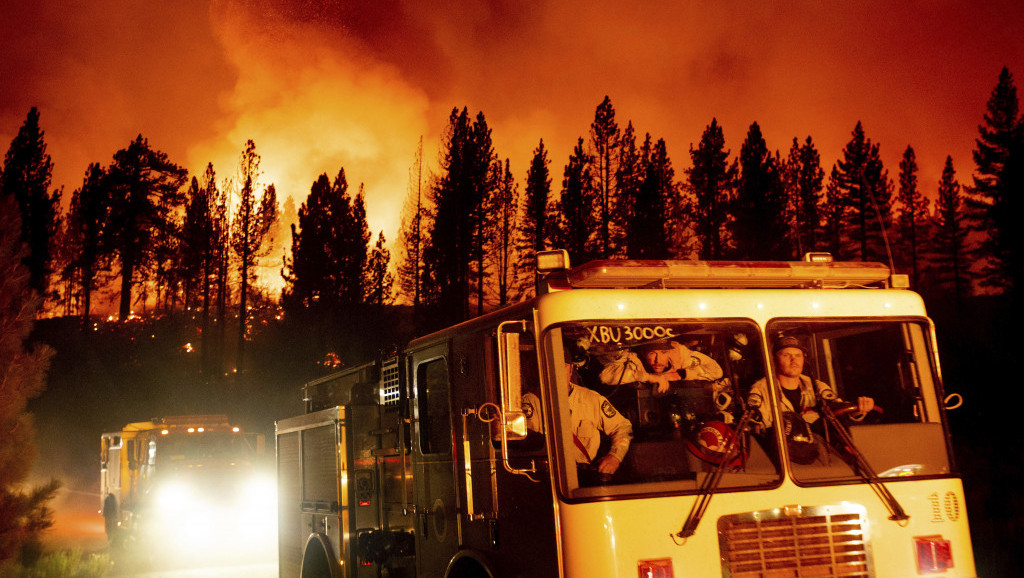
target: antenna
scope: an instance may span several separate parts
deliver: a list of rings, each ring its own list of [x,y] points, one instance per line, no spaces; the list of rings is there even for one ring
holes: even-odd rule
[[[873,187],[866,187],[873,207],[875,211],[877,220],[881,231],[887,255],[890,272],[890,276],[896,275],[893,257],[888,239],[886,227],[880,213],[880,210],[873,191]]]

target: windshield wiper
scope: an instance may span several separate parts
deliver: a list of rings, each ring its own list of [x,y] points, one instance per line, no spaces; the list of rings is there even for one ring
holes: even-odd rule
[[[726,448],[720,462],[711,474],[707,476],[701,486],[698,499],[692,507],[680,531],[671,535],[678,545],[684,544],[687,538],[693,535],[706,511],[713,493],[719,485],[726,468],[732,461],[740,447],[738,441],[741,435],[745,432],[754,412],[760,404],[755,405],[749,402],[735,430],[726,442]],[[681,542],[676,539],[681,538]]]
[[[855,461],[853,470],[865,481],[870,485],[872,489],[878,496],[890,513],[889,519],[901,523],[906,522],[909,518],[895,497],[884,484],[881,479],[870,465],[862,452],[858,449],[849,433],[836,416],[828,402],[823,401],[819,404],[822,414],[830,426],[832,426],[847,452]]]

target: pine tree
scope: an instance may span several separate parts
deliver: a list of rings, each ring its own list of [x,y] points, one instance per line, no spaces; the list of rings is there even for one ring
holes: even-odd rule
[[[364,296],[365,303],[369,305],[388,305],[394,300],[392,295],[394,279],[389,270],[390,260],[390,252],[387,248],[384,233],[380,231],[374,246],[370,251],[366,264]]]
[[[261,156],[256,152],[254,141],[250,139],[246,144],[240,157],[238,173],[238,181],[241,186],[239,193],[239,205],[232,221],[230,240],[231,249],[237,257],[239,282],[238,336],[236,366],[240,372],[244,369],[245,360],[244,355],[248,329],[248,302],[250,287],[254,282],[254,269],[260,259],[268,255],[274,248],[267,241],[267,237],[278,218],[278,207],[275,187],[272,183],[265,188],[258,202],[256,196],[259,185]]]
[[[52,272],[52,258],[54,239],[60,227],[60,190],[50,190],[53,165],[44,140],[44,132],[40,129],[38,109],[32,107],[5,155],[3,169],[0,173],[0,198],[9,196],[15,199],[21,218],[21,237],[28,247],[25,263],[30,273],[30,287],[46,297],[49,288],[49,277]]]
[[[494,185],[490,168],[495,155],[491,141],[491,134],[482,113],[478,113],[475,120],[471,122],[467,109],[453,109],[449,119],[449,127],[442,146],[440,174],[429,190],[429,200],[435,209],[429,245],[424,251],[425,289],[425,301],[431,304],[435,315],[434,323],[447,323],[470,318],[471,296],[475,293],[478,312],[482,312],[484,282],[486,275],[484,264],[484,220],[483,209]]]
[[[42,299],[30,286],[31,272],[22,264],[29,251],[21,239],[22,227],[17,200],[14,195],[0,195],[0,431],[4,432],[3,442],[0,446],[0,562],[18,557],[24,560],[39,552],[39,534],[52,524],[51,513],[46,504],[54,495],[58,487],[56,482],[26,491],[24,485],[30,473],[35,456],[34,438],[35,432],[32,417],[26,410],[28,401],[41,393],[45,387],[45,378],[53,351],[45,346],[25,347]]]
[[[148,267],[152,265],[156,257],[154,252],[155,240],[162,235],[169,235],[174,225],[169,211],[181,204],[183,195],[180,190],[186,179],[186,170],[169,161],[165,153],[151,148],[147,140],[140,135],[126,147],[116,152],[108,173],[111,185],[111,223],[109,239],[120,264],[121,290],[119,317],[121,321],[127,320],[131,312],[132,290]]]
[[[550,231],[547,226],[550,218],[548,211],[551,191],[548,152],[542,139],[533,152],[533,156],[527,173],[522,215],[519,225],[520,253],[523,259],[523,269],[532,277],[536,267],[536,253],[550,247]],[[534,280],[531,279],[530,286],[534,286]]]
[[[496,161],[491,167],[495,174],[494,179],[497,184],[493,196],[489,199],[488,240],[488,251],[496,300],[498,308],[520,299],[522,292],[520,269],[522,262],[519,250],[522,244],[518,238],[519,224],[519,198],[518,187],[511,172],[509,159],[504,162]]]
[[[952,291],[955,301],[958,307],[969,288],[968,271],[967,222],[960,183],[956,181],[952,158],[947,156],[939,185],[936,213],[936,228],[934,242],[933,275],[938,285]]]
[[[1012,74],[1004,67],[987,103],[984,125],[980,125],[973,157],[976,167],[973,189],[967,197],[966,202],[972,218],[972,228],[984,235],[977,256],[984,264],[982,270],[982,282],[985,286],[1007,290],[1012,288],[1013,272],[1012,255],[1018,250],[1008,242],[1016,237],[1014,229],[1021,225],[1013,219],[1021,215],[1012,211],[1015,207],[1019,212],[1021,189],[1003,182],[1004,174],[1012,175],[1020,170],[1011,164],[1011,151],[1020,148],[1024,138],[1024,119],[1019,114],[1019,101]],[[1020,162],[1019,155],[1014,162]]]
[[[598,195],[592,185],[590,155],[584,151],[584,140],[580,137],[563,172],[562,190],[553,212],[555,216],[553,232],[554,246],[568,250],[571,263],[582,263],[598,257],[596,234],[600,227],[597,207]]]
[[[694,224],[701,259],[710,260],[723,259],[728,245],[727,231],[731,220],[729,209],[736,183],[737,168],[735,164],[728,162],[729,151],[725,149],[724,133],[715,118],[706,128],[697,149],[690,147],[692,165],[687,171],[687,186],[694,199],[688,211],[691,220]]]
[[[880,158],[879,146],[866,137],[862,124],[858,122],[853,131],[851,140],[843,150],[843,158],[838,161],[839,192],[849,209],[846,214],[850,222],[844,223],[845,243],[860,260],[884,260],[888,253],[884,235],[889,223],[892,192],[892,187]]]
[[[593,187],[597,195],[598,227],[595,250],[599,258],[610,258],[615,252],[617,231],[614,225],[614,209],[618,203],[618,193],[616,179],[619,169],[620,131],[615,118],[615,111],[607,95],[595,110],[595,118],[590,128],[590,157],[592,161],[592,176],[594,180]]]
[[[754,122],[750,126],[746,139],[740,149],[739,164],[740,170],[736,196],[731,206],[734,218],[730,228],[736,256],[741,259],[752,260],[767,260],[784,258],[792,253],[787,244],[786,204],[780,171],[781,161],[769,151],[758,124]]]
[[[87,324],[91,311],[92,293],[106,282],[105,275],[110,269],[111,255],[104,240],[109,223],[110,206],[108,185],[105,172],[98,163],[92,163],[87,169],[82,186],[73,192],[67,222],[67,234],[68,247],[72,253],[68,267],[76,272],[74,276],[78,281],[83,329]]]
[[[898,224],[899,237],[903,250],[897,253],[902,257],[903,264],[909,268],[912,287],[916,288],[920,286],[922,253],[927,235],[927,225],[929,218],[929,199],[919,192],[917,185],[917,175],[918,169],[915,152],[909,144],[900,162],[899,189],[897,199],[900,209]]]
[[[292,258],[287,261],[286,274],[287,285],[283,299],[285,307],[295,314],[308,309],[316,315],[331,317],[341,315],[364,301],[364,289],[369,285],[366,279],[369,236],[361,192],[354,198],[350,195],[344,169],[340,169],[332,184],[327,175],[323,174],[313,183],[309,195],[298,211],[298,224],[292,230]]]
[[[795,137],[785,165],[784,178],[787,195],[790,232],[795,257],[800,257],[803,253],[823,250],[824,240],[821,225],[821,210],[824,173],[820,163],[820,156],[809,135],[801,146]]]
[[[652,145],[649,133],[640,150],[639,157],[643,172],[630,222],[627,226],[626,237],[629,250],[628,257],[632,259],[667,259],[673,256],[672,252],[674,243],[670,237],[676,228],[675,213],[671,203],[678,195],[678,186],[675,181],[674,172],[664,139],[660,139]]]
[[[990,241],[995,259],[993,266],[1003,280],[1003,286],[1008,293],[1018,292],[1024,282],[1024,256],[1021,251],[1024,242],[1021,238],[1020,222],[1024,222],[1024,167],[1024,138],[1013,142],[1008,150],[1004,166],[999,176],[1000,194],[993,206],[993,227]]]
[[[645,179],[651,148],[650,135],[646,134],[646,142],[638,149],[633,125],[630,121],[622,132],[619,142],[619,152],[618,163],[615,179],[617,190],[615,209],[612,216],[612,224],[616,233],[616,255],[631,257],[644,249],[636,244],[641,241],[635,238],[635,231],[631,235],[630,228],[635,221],[637,211],[642,211],[646,208],[640,206],[641,186]],[[663,225],[667,224],[669,216],[665,215],[663,221]]]
[[[423,278],[423,252],[428,242],[426,235],[430,229],[431,212],[426,205],[426,199],[423,188],[424,181],[421,136],[413,164],[410,170],[410,186],[403,208],[399,233],[400,251],[400,259],[397,269],[397,273],[400,290],[412,302],[414,319],[418,323],[421,311],[421,285]]]

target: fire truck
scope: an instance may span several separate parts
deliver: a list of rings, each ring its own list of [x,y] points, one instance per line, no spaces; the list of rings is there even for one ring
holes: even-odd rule
[[[813,254],[794,262],[593,261],[571,269],[564,250],[537,254],[540,296],[420,338],[390,356],[303,385],[304,414],[277,421],[279,571],[282,578],[444,577],[451,578],[575,577],[976,576],[962,488],[952,454],[946,415],[960,399],[943,391],[934,329],[920,297],[908,289],[907,279],[877,262],[833,262],[829,255]],[[794,372],[804,385],[795,394],[779,385]]]
[[[101,434],[101,507],[107,535],[112,544],[140,544],[152,555],[190,559],[227,553],[263,541],[262,549],[273,545],[274,504],[275,494],[272,468],[264,467],[265,442],[263,434],[244,432],[224,415],[186,415],[160,418],[127,424],[119,431]]]

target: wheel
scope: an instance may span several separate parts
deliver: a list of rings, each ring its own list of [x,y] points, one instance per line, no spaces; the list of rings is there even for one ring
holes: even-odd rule
[[[104,502],[103,512],[105,532],[109,542],[113,544],[117,543],[121,537],[121,533],[118,524],[118,511],[116,499],[112,495],[108,495]]]

